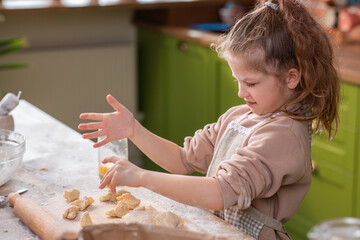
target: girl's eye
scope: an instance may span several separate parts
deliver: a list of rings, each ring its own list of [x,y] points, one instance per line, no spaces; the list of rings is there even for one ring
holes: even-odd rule
[[[247,83],[245,84],[249,87],[251,87],[255,86],[256,83]]]

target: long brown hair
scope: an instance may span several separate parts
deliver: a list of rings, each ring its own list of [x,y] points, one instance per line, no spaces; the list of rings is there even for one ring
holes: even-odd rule
[[[328,132],[330,138],[335,135],[339,124],[338,109],[340,86],[340,79],[333,63],[333,49],[326,33],[322,28],[313,18],[302,4],[295,0],[273,0],[265,4],[266,0],[259,0],[252,11],[236,22],[236,23],[228,33],[220,37],[218,42],[214,46],[219,55],[226,58],[226,54],[246,54],[251,55],[252,50],[261,48],[264,52],[264,58],[260,59],[249,58],[249,65],[257,70],[280,77],[291,68],[297,68],[301,75],[301,79],[296,89],[297,97],[281,109],[287,113],[292,118],[305,121],[315,120],[313,126],[313,131],[317,132],[323,128]],[[294,110],[288,107],[301,102],[301,107]]]

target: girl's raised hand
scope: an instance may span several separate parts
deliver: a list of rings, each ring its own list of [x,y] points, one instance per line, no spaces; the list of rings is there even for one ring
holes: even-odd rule
[[[108,185],[112,193],[116,193],[116,185],[123,185],[131,187],[141,187],[141,177],[143,172],[146,171],[138,167],[134,164],[125,159],[114,156],[111,157],[106,158],[102,161],[104,164],[109,163],[114,163],[113,167],[109,169],[100,182],[99,188],[102,189]]]
[[[134,132],[134,124],[135,120],[133,114],[125,107],[118,102],[113,96],[109,94],[106,98],[108,102],[115,110],[115,112],[109,113],[83,113],[80,115],[80,119],[94,120],[94,122],[80,124],[78,127],[81,130],[97,130],[90,133],[83,134],[83,138],[88,139],[96,138],[106,136],[102,141],[98,142],[93,145],[95,148],[104,145],[109,142],[120,139],[127,138],[131,137]]]

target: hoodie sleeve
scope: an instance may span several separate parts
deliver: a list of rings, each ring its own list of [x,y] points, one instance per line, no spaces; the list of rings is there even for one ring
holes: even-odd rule
[[[216,144],[226,128],[228,123],[235,117],[237,117],[247,111],[247,108],[240,106],[230,108],[230,109],[220,117],[216,123],[208,124],[202,129],[196,131],[193,137],[186,137],[184,141],[184,147],[180,148],[181,156],[184,165],[187,170],[187,173],[191,173],[197,171],[205,174],[211,162]]]
[[[243,209],[249,207],[252,200],[256,198],[264,198],[274,196],[281,186],[293,184],[303,177],[310,161],[309,160],[309,150],[304,148],[304,146],[309,146],[306,136],[298,136],[292,131],[292,127],[287,127],[279,125],[268,124],[255,131],[250,135],[242,148],[237,148],[235,153],[229,159],[222,162],[219,166],[215,178],[218,182],[224,199],[224,209],[236,205]]]

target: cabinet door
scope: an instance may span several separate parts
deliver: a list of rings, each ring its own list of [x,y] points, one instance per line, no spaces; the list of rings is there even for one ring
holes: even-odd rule
[[[306,233],[316,224],[324,220],[335,218],[354,216],[354,207],[359,204],[355,202],[355,193],[354,193],[356,178],[354,167],[356,163],[356,141],[358,135],[358,131],[356,127],[357,109],[358,104],[356,104],[357,95],[355,86],[343,83],[342,88],[342,95],[339,114],[340,118],[340,125],[336,137],[330,142],[325,134],[321,134],[313,137],[312,146],[312,159],[316,167],[312,177],[312,184],[310,189],[297,213],[291,221],[286,225],[290,233],[295,240],[302,239],[306,240]]]
[[[230,108],[237,105],[243,104],[246,102],[238,97],[238,84],[232,75],[232,72],[228,64],[225,60],[220,58],[216,54],[215,59],[215,68],[216,84],[217,88],[216,92],[217,96],[216,97],[217,101],[216,103],[217,115],[219,116],[224,113]]]
[[[138,71],[139,93],[139,108],[144,114],[144,118],[142,124],[153,133],[162,137],[165,137],[166,130],[165,126],[166,114],[166,108],[165,108],[167,88],[166,76],[164,70],[166,67],[166,54],[164,46],[164,35],[153,31],[142,28],[138,28]],[[153,170],[160,171],[166,171],[158,166],[144,155],[143,156],[142,168]]]
[[[165,117],[166,111],[165,107],[167,87],[166,77],[164,71],[167,68],[165,59],[166,54],[163,42],[164,42],[164,35],[153,31],[140,28],[138,30],[138,68],[139,90],[139,110],[145,113],[143,124],[144,126],[154,133],[163,137],[165,136]]]
[[[354,178],[356,195],[354,200],[355,212],[355,217],[360,218],[360,146],[360,95],[360,85],[352,87],[356,88],[356,93],[355,91],[356,96],[353,100],[355,101],[351,104],[353,104],[356,111],[355,110],[356,121],[355,119],[356,125],[356,136],[357,136],[355,145],[357,156],[356,154],[354,170],[355,171]]]
[[[339,107],[340,124],[335,138],[330,142],[326,134],[320,134],[314,137],[312,152],[312,156],[317,162],[315,163],[326,165],[332,168],[341,168],[345,173],[354,174],[355,154],[356,144],[357,126],[358,122],[356,122],[358,110],[355,103],[357,102],[357,86],[346,83],[343,82],[341,92],[342,94],[340,108]]]
[[[166,126],[167,131],[166,134],[168,139],[182,145],[186,136],[193,136],[197,129],[202,129],[208,123],[216,121],[215,112],[215,89],[213,59],[211,56],[211,50],[207,47],[188,42],[172,37],[166,37],[166,45],[167,59],[166,66],[168,87],[167,91],[166,106],[167,111]]]

